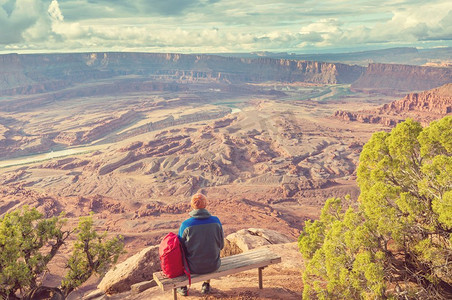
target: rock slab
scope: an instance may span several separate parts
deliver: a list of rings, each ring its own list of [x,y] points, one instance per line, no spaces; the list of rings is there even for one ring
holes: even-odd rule
[[[156,282],[153,280],[149,280],[151,281],[146,281],[134,284],[131,286],[131,290],[132,294],[137,294],[142,292],[152,287],[156,286]]]
[[[108,271],[98,286],[98,288],[105,293],[110,294],[125,292],[130,290],[132,285],[141,282],[152,280],[153,273],[161,269],[158,250],[159,250],[159,245],[148,247],[119,264],[114,268]]]
[[[276,244],[288,243],[293,242],[290,238],[276,231],[267,229],[253,228],[240,230],[227,236],[226,239],[229,243],[236,246],[243,252],[262,246]]]

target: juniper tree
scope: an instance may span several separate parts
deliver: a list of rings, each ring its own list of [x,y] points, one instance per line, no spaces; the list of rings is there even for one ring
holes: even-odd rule
[[[17,210],[6,214],[0,220],[0,299],[15,298],[17,291],[21,296],[25,296],[42,284],[41,280],[43,275],[48,271],[48,265],[71,234],[76,232],[77,236],[73,252],[66,267],[68,271],[62,283],[61,288],[66,296],[77,287],[87,280],[93,273],[102,273],[111,263],[115,263],[123,250],[123,244],[120,236],[107,240],[106,233],[98,234],[93,228],[93,221],[91,217],[82,217],[77,228],[73,230],[64,230],[67,221],[61,215],[46,219],[34,208],[25,206]]]
[[[419,123],[409,120],[399,124],[390,133],[382,132],[375,133],[363,148],[357,172],[357,181],[361,192],[357,202],[336,198],[328,199],[321,213],[319,220],[306,222],[305,227],[299,239],[299,248],[307,262],[303,275],[304,285],[303,297],[324,299],[335,298],[388,298],[448,299],[452,298],[452,147],[452,116],[431,123],[429,127],[423,128]]]
[[[121,236],[115,237],[109,240],[106,240],[107,233],[99,234],[93,229],[93,222],[91,217],[82,217],[78,225],[78,236],[74,246],[74,250],[67,264],[68,271],[61,285],[62,290],[64,295],[67,295],[91,277],[92,274],[101,274],[107,271],[109,266],[117,261],[120,254],[123,253],[123,245]]]

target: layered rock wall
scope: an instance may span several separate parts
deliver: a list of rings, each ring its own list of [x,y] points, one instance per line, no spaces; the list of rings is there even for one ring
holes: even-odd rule
[[[20,55],[16,54],[0,55],[0,95],[32,94],[58,90],[78,83],[130,75],[136,75],[154,80],[160,80],[169,79],[179,81],[214,81],[231,83],[236,82],[258,82],[271,81],[320,83],[325,84],[350,83],[356,80],[364,71],[363,67],[334,63],[265,58],[253,59],[248,59],[207,55],[159,54],[151,53],[74,53],[72,54],[38,54]]]
[[[428,90],[452,82],[452,68],[442,67],[435,67],[417,66],[394,64],[382,64],[376,63],[374,64],[370,64],[361,77],[352,84],[352,89],[361,91],[364,90],[368,90],[393,93],[394,92],[407,92]]]
[[[452,82],[442,87],[418,93],[412,93],[405,96],[404,98],[385,105],[378,110],[378,113],[400,113],[412,111],[432,113],[443,115],[448,114],[452,112]]]

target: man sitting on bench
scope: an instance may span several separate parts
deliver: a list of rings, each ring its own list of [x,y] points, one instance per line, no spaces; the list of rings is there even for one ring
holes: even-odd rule
[[[189,214],[191,217],[183,222],[180,227],[178,235],[184,249],[188,264],[191,273],[200,274],[210,273],[215,271],[221,266],[220,251],[224,246],[224,235],[221,222],[216,216],[213,216],[206,210],[207,200],[203,194],[198,193],[192,196],[191,205],[193,209]],[[210,292],[210,279],[203,283],[201,293],[206,294]],[[177,293],[184,296],[187,296],[187,286],[177,288]]]

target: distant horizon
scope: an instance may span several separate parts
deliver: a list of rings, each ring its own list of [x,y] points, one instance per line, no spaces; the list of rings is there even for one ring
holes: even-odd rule
[[[104,0],[1,0],[0,5],[0,53],[57,53],[112,52],[179,53],[188,54],[219,53],[282,52],[301,54],[358,52],[401,47],[431,48],[440,47],[452,47],[452,6],[447,0],[433,0],[428,2],[415,0],[401,0],[397,2],[386,0],[375,3],[367,0],[347,1],[282,0],[277,2],[268,0],[250,0],[246,2],[235,0],[165,0],[108,1]]]
[[[265,50],[244,52],[213,52],[199,53],[177,52],[169,52],[147,51],[116,51],[112,50],[102,51],[83,50],[73,51],[61,51],[57,50],[49,51],[13,52],[4,52],[0,51],[0,55],[16,54],[20,55],[37,54],[61,54],[94,53],[132,53],[155,54],[170,54],[193,55],[225,55],[229,54],[238,55],[246,55],[262,53],[272,54],[282,54],[298,56],[308,55],[306,56],[315,55],[332,55],[374,52],[401,49],[415,49],[418,51],[426,51],[452,48],[452,46],[441,46],[429,48],[421,48],[404,46],[406,47],[397,47],[381,48],[357,50],[351,49],[347,52],[346,49],[338,49],[344,51],[330,51],[334,49],[322,51],[298,52],[282,51],[269,51]]]

